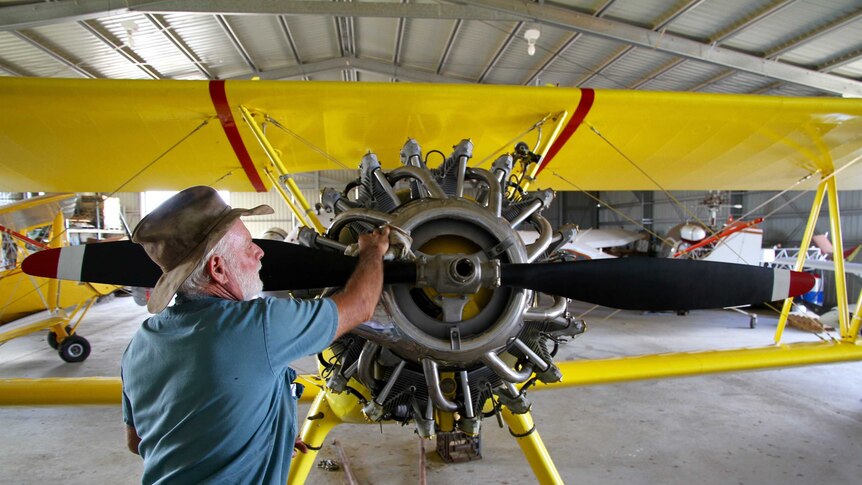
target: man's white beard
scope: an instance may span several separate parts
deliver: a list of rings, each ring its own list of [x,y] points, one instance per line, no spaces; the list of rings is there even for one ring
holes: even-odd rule
[[[242,299],[247,301],[259,297],[263,289],[263,283],[259,276],[260,265],[258,265],[258,269],[253,272],[244,272],[235,267],[232,258],[227,259],[232,274],[236,274],[236,281],[239,286],[242,293]]]

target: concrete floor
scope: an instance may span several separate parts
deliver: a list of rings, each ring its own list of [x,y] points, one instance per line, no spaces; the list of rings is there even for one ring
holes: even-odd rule
[[[847,364],[585,387],[530,393],[537,427],[566,483],[603,484],[760,484],[859,483],[862,472],[862,363]],[[118,407],[87,407],[0,408],[0,483],[130,484],[139,482],[141,461],[125,450],[121,413]],[[645,353],[765,345],[771,343],[776,317],[761,314],[757,330],[748,329],[748,317],[726,311],[698,311],[686,317],[622,312],[612,316],[604,309],[587,316],[589,332],[560,349],[559,359],[598,358]],[[116,376],[123,348],[147,313],[129,298],[117,298],[94,306],[80,330],[94,345],[90,358],[82,364],[66,364],[46,345],[44,331],[0,346],[0,378],[66,376]],[[339,439],[361,484],[414,484],[418,482],[418,440],[409,426],[345,425],[336,428],[326,442]],[[484,460],[453,465],[443,464],[430,449],[426,457],[429,484],[460,483],[537,483],[515,441],[491,419],[483,423]],[[343,473],[313,469],[307,484],[342,483]],[[784,341],[813,340],[811,335],[788,328]],[[299,369],[308,373],[316,368],[313,357],[297,363]],[[338,459],[333,445],[324,448],[317,458]]]

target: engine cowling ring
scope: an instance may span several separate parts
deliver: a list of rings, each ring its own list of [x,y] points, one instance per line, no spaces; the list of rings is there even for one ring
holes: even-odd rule
[[[445,368],[451,366],[461,368],[474,366],[489,352],[500,353],[509,345],[511,338],[520,332],[532,292],[523,289],[493,288],[490,297],[477,314],[458,321],[444,321],[427,311],[427,301],[424,306],[417,288],[398,285],[384,288],[381,307],[374,317],[381,324],[399,335],[389,335],[387,346],[402,358],[418,363],[424,358],[431,358]],[[453,243],[457,247],[470,246],[481,259],[498,259],[503,263],[524,263],[528,261],[527,251],[519,235],[504,218],[495,216],[488,208],[466,198],[424,198],[412,201],[399,207],[386,216],[390,223],[408,232],[414,240],[412,250],[422,257],[423,251],[441,243]],[[338,216],[331,226],[337,230],[353,221],[370,222],[368,215],[361,210],[348,210]],[[469,240],[474,246],[464,242]],[[373,218],[378,221],[384,217]]]

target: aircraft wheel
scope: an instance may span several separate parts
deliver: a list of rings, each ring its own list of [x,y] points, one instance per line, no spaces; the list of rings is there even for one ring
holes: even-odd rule
[[[49,331],[47,338],[47,342],[49,346],[55,350],[59,348],[59,345],[56,332]],[[67,325],[65,328],[67,335],[71,330],[71,325]]]
[[[755,315],[751,315],[750,320],[750,328],[752,329],[756,328],[757,324],[757,316]]]
[[[89,343],[85,338],[78,335],[72,335],[66,339],[60,344],[59,353],[60,357],[66,362],[75,363],[84,361],[89,356],[91,349],[91,347]]]

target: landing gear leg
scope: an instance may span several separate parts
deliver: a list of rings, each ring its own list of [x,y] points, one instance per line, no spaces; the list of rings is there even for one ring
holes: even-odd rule
[[[564,483],[536,429],[530,413],[514,414],[505,406],[501,410],[502,416],[509,428],[510,433],[515,437],[531,468],[540,484],[545,485],[551,484],[560,485]]]
[[[291,463],[288,480],[288,484],[300,484],[304,483],[315,461],[318,452],[324,443],[327,435],[341,421],[332,410],[326,399],[326,392],[321,391],[317,395],[311,406],[307,417],[300,434],[302,440],[309,448],[307,453],[298,453]]]

